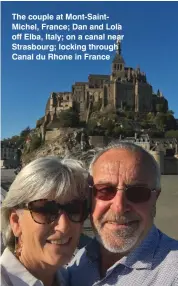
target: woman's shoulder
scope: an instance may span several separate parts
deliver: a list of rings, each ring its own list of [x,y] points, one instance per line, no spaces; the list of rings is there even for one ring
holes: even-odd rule
[[[13,285],[9,277],[8,273],[3,265],[2,264],[0,265],[1,269],[1,286],[13,286]]]
[[[8,272],[6,268],[6,264],[9,264],[11,260],[9,257],[9,252],[10,252],[8,248],[5,248],[0,258],[0,262],[1,274],[1,286],[9,286],[13,285],[9,277],[9,276]]]

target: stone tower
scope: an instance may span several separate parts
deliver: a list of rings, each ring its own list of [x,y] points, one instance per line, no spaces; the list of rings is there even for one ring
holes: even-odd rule
[[[125,62],[121,54],[121,42],[119,41],[117,41],[117,47],[116,54],[112,62],[112,74],[111,79],[115,79],[119,80],[123,77],[125,76],[125,70],[124,72]]]

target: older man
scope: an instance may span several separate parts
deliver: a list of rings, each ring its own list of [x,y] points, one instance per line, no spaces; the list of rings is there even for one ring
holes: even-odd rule
[[[92,189],[92,201],[91,222],[96,236],[91,243],[79,251],[70,265],[68,269],[70,278],[71,286],[76,286],[125,285],[123,286],[155,285],[159,286],[178,285],[178,241],[171,239],[156,228],[154,224],[154,219],[156,212],[156,202],[161,192],[159,167],[153,157],[147,152],[141,148],[133,144],[127,143],[120,143],[112,145],[101,151],[96,155],[91,164],[90,169],[94,182]]]

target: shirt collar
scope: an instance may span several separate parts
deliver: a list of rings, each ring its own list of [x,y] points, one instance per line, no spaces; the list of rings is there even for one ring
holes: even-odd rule
[[[122,264],[129,268],[142,269],[151,269],[154,255],[156,249],[159,241],[159,232],[157,228],[153,225],[145,239],[142,241],[140,245],[129,254],[118,261],[110,268],[114,268],[117,264]],[[100,247],[98,242],[95,237],[90,244],[89,243],[86,247],[86,254],[91,262],[93,262],[97,260],[99,261],[100,251]]]
[[[126,266],[126,267],[138,269],[151,269],[155,252],[157,248],[159,241],[159,230],[153,225],[145,239],[143,240],[139,246],[135,249],[127,256],[123,257],[120,261],[120,263]]]
[[[96,261],[100,259],[100,245],[96,239],[97,238],[93,238],[91,242],[86,246],[86,254],[90,261],[92,262]]]
[[[14,281],[15,282],[17,283],[12,285],[20,285],[19,279],[20,281],[26,283],[23,285],[36,286],[43,286],[43,282],[33,276],[20,262],[11,251],[7,248],[6,248],[3,253],[0,260],[1,263],[4,267],[8,273],[10,280]],[[56,276],[57,281],[60,281],[60,283],[63,283],[59,285],[64,285],[64,282],[60,273],[60,271],[57,271]]]
[[[16,280],[18,279],[30,286],[43,285],[41,281],[36,278],[25,268],[15,256],[8,248],[6,248],[3,253],[1,257],[1,263],[5,268],[8,273],[10,280]],[[20,284],[20,281],[19,282]]]

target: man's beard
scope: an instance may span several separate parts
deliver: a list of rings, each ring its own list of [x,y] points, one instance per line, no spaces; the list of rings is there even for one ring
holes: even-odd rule
[[[135,247],[139,243],[141,238],[144,236],[145,231],[146,230],[141,227],[141,224],[142,218],[138,215],[131,213],[125,213],[125,215],[122,215],[107,213],[107,215],[102,216],[100,220],[96,222],[95,221],[94,230],[95,233],[97,241],[104,246],[104,248],[113,253],[126,253]],[[127,226],[123,228],[119,229],[113,229],[111,232],[111,229],[107,229],[107,223],[126,224]],[[151,214],[152,220],[152,222],[155,215],[155,208],[153,208]]]

